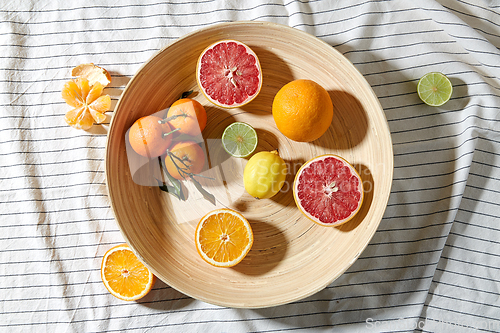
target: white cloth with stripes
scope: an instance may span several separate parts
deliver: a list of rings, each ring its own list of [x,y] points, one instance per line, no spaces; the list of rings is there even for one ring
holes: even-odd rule
[[[494,0],[346,1],[267,0],[245,1],[168,1],[148,0],[71,2],[26,0],[19,2],[4,2],[0,7],[0,168],[1,172],[0,205],[0,332],[100,332],[104,331],[211,332],[339,331],[346,332],[500,332],[500,3]],[[303,30],[329,43],[351,60],[372,86],[386,113],[394,143],[395,165],[393,186],[386,213],[371,243],[351,268],[330,286],[307,299],[279,307],[257,310],[246,310],[218,307],[186,297],[159,280],[149,295],[138,303],[125,303],[111,296],[102,285],[98,268],[105,250],[124,241],[115,223],[105,187],[104,164],[106,133],[110,122],[86,132],[68,127],[63,120],[67,108],[59,93],[73,66],[93,61],[111,71],[113,82],[106,92],[112,96],[114,106],[129,78],[158,50],[183,35],[212,24],[240,20],[273,21]],[[449,76],[455,89],[451,100],[441,108],[425,107],[416,94],[417,79],[429,71],[439,71]]]

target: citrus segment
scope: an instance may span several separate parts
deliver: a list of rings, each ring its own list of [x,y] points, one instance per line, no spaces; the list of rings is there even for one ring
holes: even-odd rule
[[[131,301],[139,299],[146,295],[152,288],[156,279],[154,275],[150,272],[148,268],[142,264],[127,244],[122,244],[112,248],[106,252],[102,260],[101,267],[101,278],[108,291],[114,296],[122,300]]]
[[[91,128],[94,122],[98,124],[102,123],[107,118],[104,114],[111,107],[111,99],[109,95],[105,95],[101,96],[104,87],[98,81],[94,85],[90,85],[88,80],[84,78],[78,78],[67,82],[66,82],[62,90],[61,94],[66,103],[74,108],[66,113],[65,118],[66,123],[74,128],[87,130]]]
[[[225,150],[231,155],[235,157],[246,157],[250,155],[256,148],[258,143],[258,139],[257,134],[254,128],[246,123],[238,122],[234,122],[227,127],[224,131],[222,137],[222,143]]]
[[[246,256],[253,244],[253,233],[249,222],[239,213],[230,209],[218,209],[210,212],[201,219],[196,230],[195,239],[197,250],[202,258],[208,263],[217,267],[231,267],[239,263]]]
[[[248,46],[241,42],[234,40],[222,40],[211,45],[203,51],[198,60],[197,65],[197,81],[200,89],[207,99],[216,105],[227,108],[239,107],[248,103],[258,95],[262,86],[262,70],[257,56]]]
[[[162,155],[170,145],[172,140],[170,135],[164,135],[171,132],[171,128],[168,123],[160,124],[161,118],[152,115],[148,116],[142,117],[135,121],[129,130],[128,135],[129,142],[134,151],[140,155],[145,157],[152,158]]]
[[[450,98],[452,94],[453,90],[452,85],[450,81],[444,74],[437,72],[431,72],[424,75],[419,81],[417,87],[417,91],[419,96],[422,101],[428,105],[433,106],[440,106],[446,103]]]
[[[361,178],[354,168],[345,160],[338,156],[329,154],[317,157],[310,160],[303,165],[296,174],[293,189],[294,198],[298,208],[306,217],[319,224],[325,226],[338,226],[350,220],[360,209],[363,199],[363,184]]]
[[[282,134],[292,140],[300,142],[308,142],[316,140],[326,132],[332,122],[333,116],[333,105],[330,97],[328,93],[322,86],[311,80],[299,79],[288,83],[280,89],[274,98],[272,106],[272,113],[277,127]]]

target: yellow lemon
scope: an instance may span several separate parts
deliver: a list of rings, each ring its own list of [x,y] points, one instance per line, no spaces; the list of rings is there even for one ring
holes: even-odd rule
[[[284,184],[287,172],[287,167],[285,161],[279,156],[277,151],[273,151],[271,152],[260,152],[251,157],[244,169],[244,182],[245,190],[252,196],[259,199],[263,199],[270,198],[280,191]]]

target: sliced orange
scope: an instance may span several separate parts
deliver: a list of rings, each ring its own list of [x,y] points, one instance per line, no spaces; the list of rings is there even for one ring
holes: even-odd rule
[[[94,122],[98,124],[102,123],[107,117],[103,114],[110,109],[111,103],[111,99],[109,95],[105,95],[101,96],[104,87],[101,83],[97,82],[93,85],[90,85],[88,80],[84,78],[78,78],[66,82],[62,90],[62,97],[66,103],[75,108],[65,114],[65,121],[71,126],[78,129],[82,129],[86,130],[92,127]]]
[[[84,78],[88,80],[90,85],[94,85],[96,81],[100,83],[105,87],[111,82],[111,76],[108,71],[101,67],[97,66],[92,63],[85,64],[81,64],[77,66],[72,69],[72,76]]]
[[[217,267],[232,267],[242,261],[249,251],[253,243],[253,233],[249,222],[239,213],[230,209],[219,209],[210,212],[202,218],[197,226],[195,240],[198,252],[203,259],[208,263]]]
[[[129,301],[137,300],[145,296],[152,288],[155,282],[156,278],[141,262],[136,256],[127,244],[122,244],[112,248],[106,252],[102,260],[101,267],[101,278],[108,291],[114,296],[122,300]]]

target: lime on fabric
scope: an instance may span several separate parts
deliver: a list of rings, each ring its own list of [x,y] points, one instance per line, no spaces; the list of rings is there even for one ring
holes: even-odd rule
[[[234,122],[227,127],[224,131],[222,137],[222,143],[224,148],[231,156],[238,157],[246,157],[250,155],[256,149],[258,142],[258,137],[256,132],[254,128],[247,123],[239,122]]]
[[[437,72],[431,72],[424,75],[419,81],[417,87],[417,91],[419,96],[422,101],[428,105],[433,106],[440,106],[446,103],[450,99],[453,90],[452,85],[449,79],[444,74]]]

